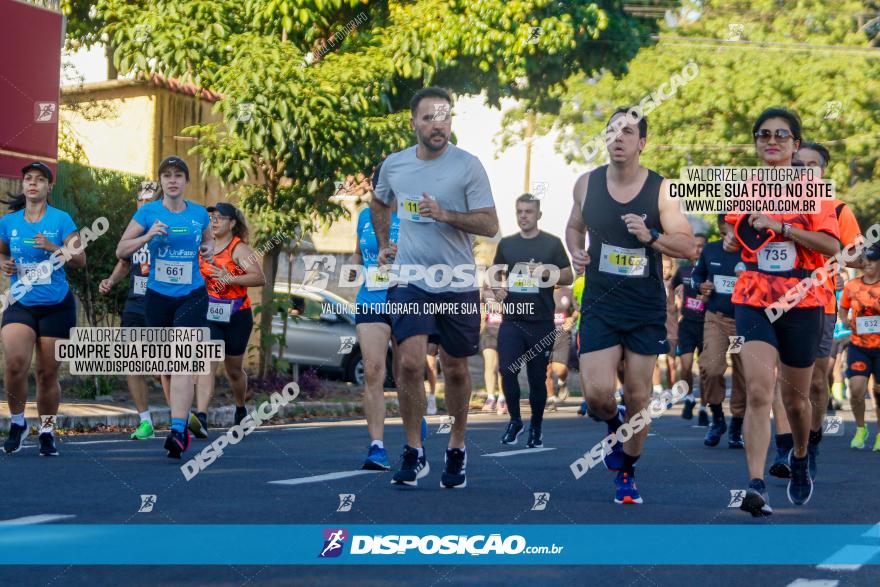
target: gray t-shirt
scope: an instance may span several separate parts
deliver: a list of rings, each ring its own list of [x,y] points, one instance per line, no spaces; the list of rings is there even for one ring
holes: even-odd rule
[[[464,212],[495,207],[487,174],[478,158],[450,143],[439,158],[428,161],[418,159],[415,146],[392,154],[383,162],[375,191],[375,197],[386,204],[395,205],[400,222],[397,257],[394,265],[421,265],[426,269],[433,265],[468,266],[468,274],[473,275],[474,259],[472,249],[473,236],[450,225],[419,216],[417,203],[425,192],[445,210]],[[478,287],[435,286],[439,276],[426,283],[424,279],[408,280],[409,284],[430,292],[473,291]]]

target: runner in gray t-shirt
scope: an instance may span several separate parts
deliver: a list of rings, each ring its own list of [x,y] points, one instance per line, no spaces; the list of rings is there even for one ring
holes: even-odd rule
[[[379,248],[379,265],[393,263],[400,266],[400,284],[388,289],[388,304],[406,304],[417,311],[392,312],[392,333],[399,345],[400,361],[399,401],[407,439],[400,470],[395,473],[393,483],[413,486],[430,471],[419,432],[426,405],[423,379],[428,340],[441,344],[440,360],[446,380],[446,405],[448,413],[454,418],[441,485],[448,488],[466,487],[464,441],[471,388],[467,357],[478,352],[480,323],[479,300],[472,249],[472,235],[493,236],[498,232],[498,222],[487,174],[477,158],[448,142],[451,131],[451,96],[442,88],[430,87],[417,92],[411,102],[412,122],[419,144],[389,156],[383,163],[370,207]],[[400,221],[398,245],[389,245],[389,230],[392,207],[397,210]],[[436,312],[422,309],[428,304],[460,304],[457,312]],[[447,266],[420,275],[404,266],[426,269],[436,265]],[[460,269],[464,264],[471,279],[463,279]]]

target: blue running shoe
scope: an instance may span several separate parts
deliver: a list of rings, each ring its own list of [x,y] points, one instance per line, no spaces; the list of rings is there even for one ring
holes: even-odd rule
[[[620,471],[615,480],[616,491],[614,500],[616,504],[642,504],[643,500],[640,495],[636,486],[634,474],[630,472]]]
[[[611,452],[605,455],[603,461],[606,467],[609,471],[616,472],[620,470],[623,466],[623,461],[624,455],[622,443],[616,442],[611,448]],[[624,405],[619,405],[618,408],[619,417],[621,421],[625,422],[626,409]],[[612,432],[609,428],[608,433],[611,434]]]
[[[378,447],[377,445],[371,444],[369,448],[367,457],[364,462],[362,468],[364,470],[369,470],[386,471],[390,470],[390,463],[386,449]]]
[[[428,428],[426,419],[423,416],[421,423],[421,439],[422,443],[424,443],[428,435]]]

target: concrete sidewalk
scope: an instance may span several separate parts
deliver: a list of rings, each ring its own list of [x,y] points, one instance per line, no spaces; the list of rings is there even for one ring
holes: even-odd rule
[[[137,410],[127,407],[103,403],[61,403],[56,423],[56,428],[89,430],[99,425],[134,428],[139,424],[140,419]],[[324,402],[320,401],[296,402],[280,408],[277,415],[284,417],[309,414],[313,417],[347,417],[353,412],[360,416],[363,412],[362,402]],[[220,428],[231,426],[234,421],[234,406],[210,408],[208,418],[209,426]],[[165,407],[150,408],[154,425],[158,428],[167,427],[170,423],[170,409]],[[10,414],[5,401],[0,407],[0,433],[5,434],[10,425]],[[39,425],[36,402],[28,402],[24,415],[31,425]],[[386,406],[397,407],[397,398],[386,400]],[[257,407],[250,401],[247,408],[252,411]]]

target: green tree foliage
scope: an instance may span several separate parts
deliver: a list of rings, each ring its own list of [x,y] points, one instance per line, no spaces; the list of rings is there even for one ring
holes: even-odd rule
[[[693,60],[699,67],[699,75],[649,114],[649,135],[643,162],[665,175],[678,177],[680,168],[686,165],[753,165],[757,163],[750,130],[757,115],[767,107],[780,106],[796,110],[802,119],[805,138],[825,144],[831,150],[832,162],[829,173],[841,194],[857,181],[880,177],[878,158],[880,87],[880,60],[869,44],[877,33],[865,25],[877,14],[876,2],[801,0],[711,0],[693,4],[674,16],[677,27],[663,26],[656,45],[643,48],[630,64],[628,74],[618,77],[607,73],[595,78],[585,75],[570,84],[559,117],[539,116],[537,132],[560,131],[558,147],[569,161],[585,162],[579,145],[601,132],[614,107],[635,105]],[[507,113],[509,131],[500,139],[503,148],[521,139],[524,116],[523,109]]]
[[[68,280],[81,305],[90,326],[106,325],[114,321],[113,316],[120,315],[126,298],[128,281],[124,280],[105,297],[98,292],[98,283],[110,275],[117,261],[115,251],[117,243],[135,210],[134,194],[142,178],[110,171],[94,169],[75,163],[63,161],[59,163],[58,175],[59,180],[53,189],[50,202],[70,214],[78,228],[91,227],[97,218],[106,217],[109,227],[108,232],[90,242],[85,250],[88,265],[81,269],[67,269]]]
[[[216,105],[224,123],[193,127],[185,131],[199,139],[193,150],[203,157],[202,170],[238,187],[241,204],[256,227],[257,243],[279,233],[304,235],[319,222],[343,213],[330,199],[334,180],[359,171],[368,173],[383,157],[412,143],[407,106],[412,93],[428,84],[440,84],[462,94],[485,91],[490,104],[507,95],[518,97],[533,108],[549,112],[558,109],[567,81],[578,72],[595,73],[601,67],[621,74],[652,26],[625,14],[619,1],[603,0],[589,4],[574,1],[436,0],[366,2],[362,0],[97,0],[94,15],[112,47],[120,74],[154,73],[181,79],[224,95]],[[262,299],[271,301],[278,248],[263,258],[267,280]],[[261,327],[266,334],[270,329],[271,312],[262,312]]]

